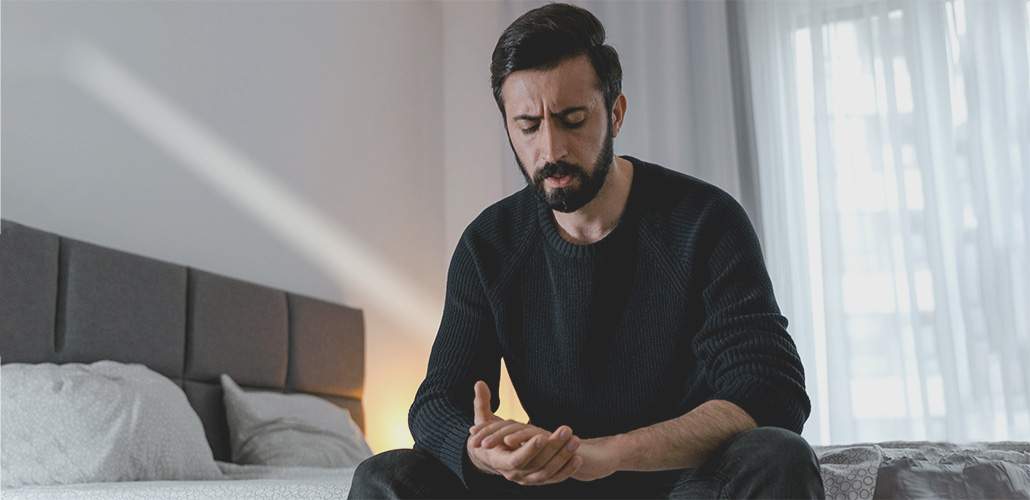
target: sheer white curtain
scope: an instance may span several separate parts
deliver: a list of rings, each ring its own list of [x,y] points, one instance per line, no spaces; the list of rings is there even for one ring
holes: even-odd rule
[[[1030,4],[1025,0],[786,2],[735,2],[750,91],[744,92],[753,114],[753,146],[763,227],[763,246],[780,303],[804,358],[814,411],[804,434],[813,444],[889,440],[1030,440],[1030,99]]]

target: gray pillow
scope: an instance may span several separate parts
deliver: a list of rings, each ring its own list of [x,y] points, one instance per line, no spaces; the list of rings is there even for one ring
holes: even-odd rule
[[[304,394],[288,394],[266,391],[243,391],[226,373],[220,376],[229,431],[233,462],[240,464],[323,467],[344,467],[355,466],[373,454],[360,429],[347,410],[315,396]]]

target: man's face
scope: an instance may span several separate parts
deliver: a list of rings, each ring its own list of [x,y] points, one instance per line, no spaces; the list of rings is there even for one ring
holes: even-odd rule
[[[587,56],[583,55],[563,62],[549,70],[523,70],[512,72],[502,84],[501,94],[506,114],[506,126],[511,147],[527,183],[533,184],[539,196],[552,209],[563,212],[574,212],[592,200],[603,185],[613,160],[612,116],[605,107],[602,93],[597,87],[597,76]]]

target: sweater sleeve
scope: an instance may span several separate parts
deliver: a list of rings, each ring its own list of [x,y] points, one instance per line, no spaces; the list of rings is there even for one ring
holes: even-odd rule
[[[748,413],[759,426],[773,426],[788,429],[799,434],[810,412],[810,401],[805,389],[804,370],[794,342],[786,330],[789,321],[780,313],[764,262],[758,238],[742,205],[727,195],[725,202],[720,204],[714,223],[719,228],[713,231],[707,261],[701,263],[706,281],[702,293],[705,319],[693,342],[693,347],[714,391],[712,399],[725,400],[736,404]]]
[[[494,331],[493,319],[467,237],[463,235],[451,259],[447,275],[444,311],[437,335],[431,349],[426,377],[418,389],[408,415],[409,427],[415,441],[415,447],[426,450],[444,464],[460,478],[468,489],[490,475],[475,467],[469,459],[466,446],[470,428],[474,422],[474,383],[481,379],[487,383],[491,392],[491,409],[495,412],[499,405],[498,392],[501,354]]]

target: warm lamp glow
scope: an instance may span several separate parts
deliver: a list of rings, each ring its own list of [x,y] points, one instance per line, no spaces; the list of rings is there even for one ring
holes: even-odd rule
[[[407,422],[408,411],[415,393],[408,394],[404,391],[389,394],[382,399],[373,396],[374,392],[370,392],[365,401],[366,419],[366,439],[373,452],[377,453],[398,448],[412,448],[414,443]],[[502,362],[499,395],[501,403],[496,413],[499,417],[524,422],[528,422],[528,417],[521,404],[510,381],[506,366]],[[396,380],[402,375],[394,372],[386,378]],[[417,375],[420,383],[422,374]],[[473,390],[470,386],[469,391]]]
[[[502,360],[499,392],[500,404],[496,413],[499,417],[525,423],[528,422],[528,416],[522,406],[510,379],[506,366]]]
[[[391,442],[389,444],[390,449],[399,448],[412,448],[414,443],[407,424],[406,417],[400,421],[396,421],[391,424],[390,429],[391,433],[390,438]],[[404,415],[408,414],[405,410]]]
[[[366,406],[366,417],[368,418],[366,428],[366,440],[372,450],[376,453],[399,448],[413,448],[414,441],[408,429],[407,416],[411,401],[411,395],[391,394],[389,400]]]

